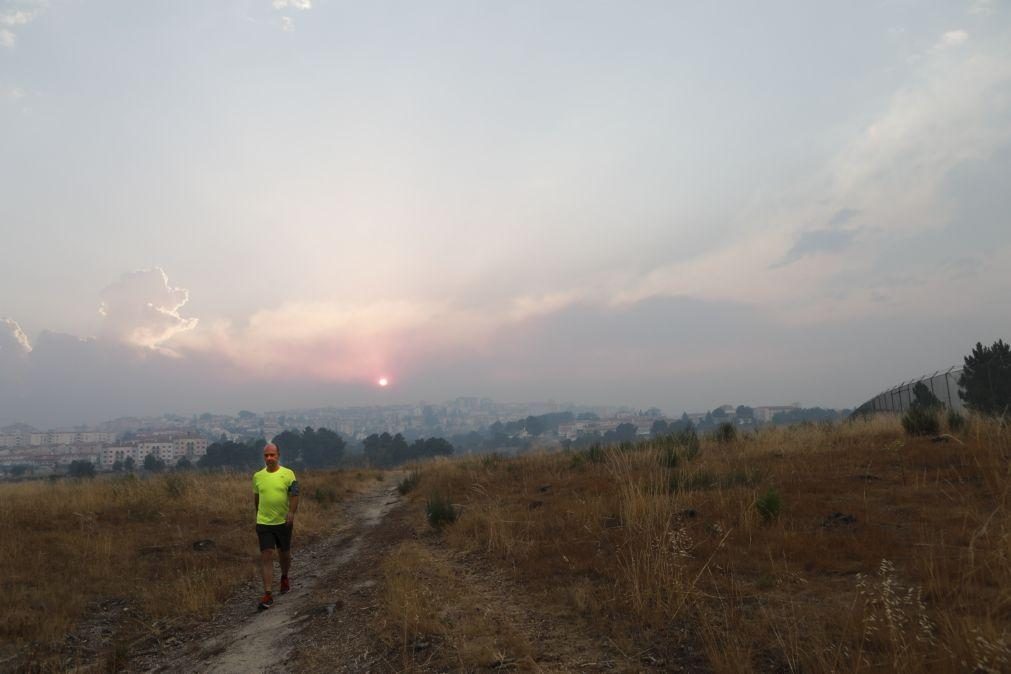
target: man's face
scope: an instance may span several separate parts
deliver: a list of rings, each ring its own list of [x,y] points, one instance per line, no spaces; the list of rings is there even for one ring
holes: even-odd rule
[[[267,446],[264,450],[264,459],[266,466],[269,470],[273,470],[277,468],[279,460],[279,454],[277,448],[272,446]]]

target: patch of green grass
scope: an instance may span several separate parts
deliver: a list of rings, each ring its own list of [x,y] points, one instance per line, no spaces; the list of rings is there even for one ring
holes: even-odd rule
[[[776,488],[770,487],[765,493],[756,499],[755,506],[765,522],[768,523],[779,517],[782,506],[782,499]]]
[[[413,471],[397,483],[397,491],[402,495],[405,495],[416,488],[420,481],[422,475],[417,471]]]

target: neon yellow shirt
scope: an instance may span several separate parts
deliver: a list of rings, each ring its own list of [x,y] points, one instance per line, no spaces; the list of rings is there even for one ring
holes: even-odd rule
[[[289,508],[289,495],[297,495],[297,484],[296,477],[293,471],[280,465],[276,471],[270,473],[265,467],[254,474],[253,479],[253,493],[259,495],[256,524],[273,525],[284,524]]]

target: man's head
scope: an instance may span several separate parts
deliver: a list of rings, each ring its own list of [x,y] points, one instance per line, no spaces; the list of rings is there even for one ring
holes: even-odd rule
[[[273,443],[269,443],[263,448],[264,461],[268,471],[273,471],[277,469],[279,465],[279,451],[277,446]]]

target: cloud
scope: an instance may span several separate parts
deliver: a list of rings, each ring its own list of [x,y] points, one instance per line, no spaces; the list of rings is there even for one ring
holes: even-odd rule
[[[972,47],[930,54],[914,66],[908,78],[881,102],[877,115],[847,135],[824,165],[799,177],[786,189],[741,213],[738,220],[727,226],[738,234],[700,255],[659,266],[620,285],[611,300],[625,304],[657,296],[687,296],[710,301],[737,301],[763,307],[784,322],[837,322],[890,313],[920,311],[922,287],[893,295],[903,304],[884,308],[871,297],[889,274],[927,274],[919,260],[902,255],[904,241],[953,226],[957,206],[946,191],[948,176],[966,163],[984,160],[1011,144],[1011,59],[1004,44],[980,42]],[[964,286],[939,284],[932,299],[944,311],[956,311]],[[873,220],[874,226],[854,230],[849,224],[858,216]],[[811,229],[807,222],[832,222],[831,227]],[[860,280],[860,284],[840,285],[842,276]],[[995,249],[985,257],[995,260]]]
[[[32,347],[27,337],[17,322],[9,318],[0,318],[0,354],[5,355],[24,355],[32,352]]]
[[[994,0],[974,0],[970,6],[969,13],[973,15],[988,15],[994,13]]]
[[[157,267],[124,274],[118,281],[106,287],[101,293],[101,304],[99,310],[103,317],[102,334],[104,338],[150,349],[161,349],[164,343],[180,333],[193,329],[197,324],[197,319],[180,317],[179,310],[188,302],[188,290],[170,286],[165,272]]]
[[[796,242],[781,261],[773,265],[773,269],[791,264],[808,255],[835,253],[842,251],[851,244],[856,232],[851,230],[829,229],[811,230],[802,232]]]
[[[286,16],[282,16],[280,19],[281,27],[284,32],[294,32],[294,22],[290,17]]]
[[[969,40],[969,34],[964,30],[958,30],[952,30],[945,32],[935,46],[935,49],[945,49],[960,46]]]
[[[20,7],[13,7],[8,2],[8,8],[0,10],[0,46],[10,49],[15,47],[17,40],[17,36],[13,29],[20,28],[27,25],[37,18],[46,3],[42,1],[30,1],[19,3]]]
[[[288,8],[305,11],[312,8],[312,0],[272,0],[272,5],[275,10],[282,10]]]

